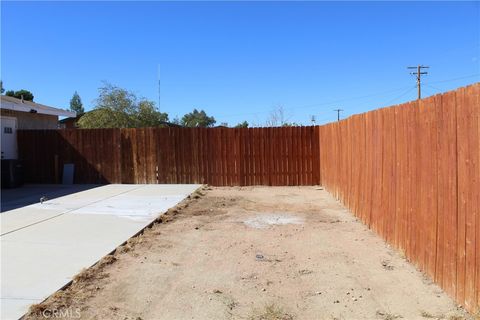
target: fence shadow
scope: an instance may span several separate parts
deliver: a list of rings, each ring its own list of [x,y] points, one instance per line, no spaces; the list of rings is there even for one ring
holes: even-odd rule
[[[19,158],[22,162],[24,169],[24,179],[26,183],[43,184],[58,184],[62,182],[63,168],[64,164],[74,164],[74,184],[107,184],[112,182],[103,174],[105,168],[102,169],[103,162],[95,161],[109,152],[103,148],[103,143],[89,140],[85,143],[76,129],[67,129],[65,130],[18,130],[18,142]],[[85,134],[91,135],[90,131]]]
[[[0,212],[5,212],[32,204],[37,203],[44,197],[49,200],[75,193],[98,187],[101,185],[96,185],[78,184],[74,185],[44,184],[37,185],[33,184],[31,185],[25,185],[18,188],[6,189],[2,189]]]
[[[96,129],[28,130],[19,130],[18,137],[19,152],[25,166],[25,180],[30,183],[58,183],[61,179],[61,172],[64,164],[71,163],[75,166],[74,183],[91,183],[95,184],[116,183],[206,183],[217,186],[266,185],[314,185],[320,183],[319,144],[319,127],[305,127],[253,128],[154,128]]]

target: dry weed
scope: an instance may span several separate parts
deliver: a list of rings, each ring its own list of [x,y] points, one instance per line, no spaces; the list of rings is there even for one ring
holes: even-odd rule
[[[249,320],[293,320],[294,318],[293,316],[285,312],[282,308],[278,306],[273,303],[267,305],[261,310],[255,310],[251,316],[250,314]]]

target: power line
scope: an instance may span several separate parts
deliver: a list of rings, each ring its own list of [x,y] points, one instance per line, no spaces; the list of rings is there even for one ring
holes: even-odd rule
[[[424,83],[424,85],[433,89],[437,90],[441,92],[446,91],[443,89],[441,89],[437,87],[431,85],[427,83]]]
[[[428,96],[433,96],[437,94],[438,94],[438,93],[437,89],[434,89],[430,86],[426,86],[426,84],[423,88],[423,89],[426,94],[424,95],[425,97]]]
[[[335,100],[315,104],[299,106],[296,107],[284,108],[285,111],[291,110],[311,108],[339,103],[347,101],[356,100],[382,95],[387,93],[391,93],[406,89],[407,88],[412,88],[409,86],[407,87],[403,87],[384,91],[371,94],[353,97]],[[231,114],[217,115],[220,117],[232,117],[250,115],[257,115],[271,112],[271,110],[267,110],[263,111],[260,111],[248,113],[235,114]]]
[[[415,67],[407,67],[407,69],[417,69],[417,72],[411,72],[412,75],[416,75],[417,84],[418,94],[418,99],[421,99],[421,75],[426,75],[429,73],[420,71],[423,69],[428,69],[429,67],[430,66],[425,66],[419,65]]]
[[[410,87],[407,91],[404,92],[400,95],[384,103],[384,104],[388,106],[391,103],[399,99],[412,91],[416,88],[416,86],[412,86],[414,87]]]
[[[432,86],[431,84],[443,83],[455,81],[470,78],[475,77],[479,77],[480,75],[480,74],[473,74],[467,76],[459,77],[445,80],[429,82],[423,83],[423,85],[435,90],[439,92],[444,92],[448,90],[444,88],[440,88],[436,86]]]
[[[334,100],[327,102],[320,103],[308,105],[286,108],[283,110],[289,111],[298,109],[311,108],[345,102],[347,101],[356,100],[377,96],[383,95],[389,93],[393,93],[401,90],[408,89],[400,95],[383,104],[387,105],[392,102],[402,97],[417,87],[415,86],[413,87],[409,86],[379,92],[366,95],[353,97],[342,99]],[[247,116],[252,115],[254,116],[262,114],[270,113],[272,110],[267,110],[263,111],[259,111],[247,113],[231,114],[222,114],[216,116],[226,118],[232,117]],[[430,82],[424,82],[423,85],[431,84],[448,82],[470,78],[480,76],[480,74],[472,74],[470,75],[462,76],[455,78],[448,79]],[[418,68],[417,66],[413,68]],[[319,121],[319,119],[316,120]]]
[[[469,62],[471,58],[477,53],[480,48],[480,42],[471,46],[460,48],[461,47],[450,48],[450,50],[442,50],[441,56],[429,57],[429,65],[434,67],[439,66],[445,65],[445,60],[450,62],[454,60],[468,59]]]
[[[455,81],[470,78],[475,77],[479,77],[480,75],[480,73],[476,74],[475,74],[464,76],[443,80],[430,82],[426,82],[429,84],[442,83]]]

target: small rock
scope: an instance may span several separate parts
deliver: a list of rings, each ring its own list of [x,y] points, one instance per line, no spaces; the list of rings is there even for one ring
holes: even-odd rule
[[[339,303],[341,302],[339,300],[335,300],[334,303],[334,304]]]
[[[394,268],[391,264],[390,266],[390,261],[388,260],[383,260],[381,263],[382,267],[387,270],[393,270]]]
[[[305,275],[313,273],[313,271],[305,269],[301,270],[298,272],[298,273],[302,275]]]
[[[263,288],[262,291],[265,292],[266,290],[266,288]]]

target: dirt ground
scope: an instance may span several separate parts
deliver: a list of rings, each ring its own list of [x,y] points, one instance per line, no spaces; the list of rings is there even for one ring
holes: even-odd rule
[[[45,319],[44,315],[63,310],[62,316],[85,319],[306,319],[471,319],[439,287],[430,281],[383,241],[361,223],[325,191],[317,187],[257,187],[213,188],[206,187],[162,217],[160,221],[93,267],[79,274],[71,286],[55,294],[44,303],[32,307],[27,319]]]

